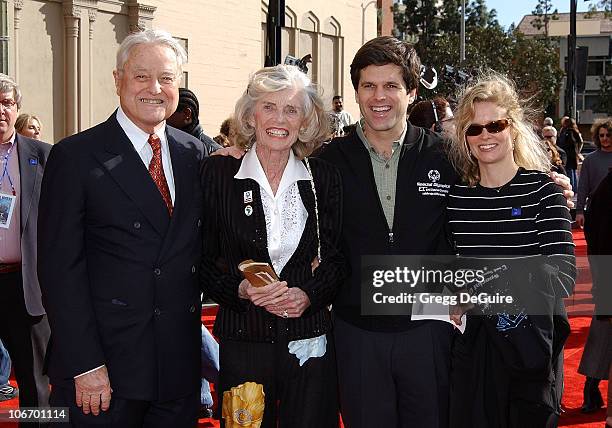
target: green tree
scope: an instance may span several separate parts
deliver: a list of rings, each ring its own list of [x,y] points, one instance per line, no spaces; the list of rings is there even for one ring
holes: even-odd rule
[[[394,19],[396,34],[405,39],[409,36],[418,36],[418,38],[423,40],[427,43],[438,31],[439,18],[435,0],[403,0],[404,9],[403,12],[397,3],[394,8]]]
[[[599,101],[598,100],[597,111],[600,112],[605,113],[608,115],[612,115],[612,78],[609,79],[605,76],[600,76]]]
[[[553,5],[551,0],[539,0],[535,8],[531,13],[536,17],[531,21],[531,25],[535,28],[539,30],[544,29],[544,33],[545,37],[549,37],[549,24],[550,20],[558,20],[558,9],[553,9]]]
[[[589,9],[586,15],[587,19],[598,13],[603,13],[605,18],[612,18],[612,0],[583,0],[587,3],[589,3]]]
[[[497,11],[494,9],[488,10],[486,4],[486,0],[473,0],[466,5],[466,28],[472,29],[476,27],[496,28],[500,28],[499,22],[497,20]]]

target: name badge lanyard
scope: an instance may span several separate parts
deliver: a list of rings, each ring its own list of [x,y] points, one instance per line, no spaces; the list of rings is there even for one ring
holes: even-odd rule
[[[8,163],[10,156],[11,155],[14,143],[13,143],[9,149],[4,157],[4,166],[2,175],[0,178],[0,191],[3,185],[5,176],[8,178],[9,183],[11,187],[13,197],[14,196],[16,196],[16,192],[12,179],[8,170]]]

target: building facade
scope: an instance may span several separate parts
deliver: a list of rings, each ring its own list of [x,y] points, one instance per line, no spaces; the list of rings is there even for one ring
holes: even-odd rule
[[[607,116],[604,112],[598,111],[600,76],[612,76],[612,19],[606,18],[601,14],[577,13],[576,26],[577,37],[576,42],[576,47],[586,47],[588,51],[585,88],[577,93],[576,106],[579,122],[583,127],[588,134],[588,128],[596,119]],[[559,38],[560,67],[564,71],[568,53],[569,13],[558,14],[558,19],[549,21],[549,36]],[[519,31],[527,35],[536,37],[544,34],[544,28],[536,29],[531,23],[535,16],[527,14],[521,21],[518,27]],[[559,94],[558,111],[559,115],[563,115],[565,108],[564,98],[566,82],[565,78]]]
[[[22,111],[38,115],[43,123],[43,139],[53,142],[105,120],[118,105],[112,74],[115,64],[115,53],[120,43],[130,32],[145,28],[165,29],[182,43],[188,54],[188,63],[184,66],[183,85],[194,91],[200,100],[200,119],[208,134],[216,136],[220,123],[232,113],[235,101],[243,93],[249,75],[263,66],[265,51],[265,26],[268,0],[184,0],[178,1],[140,0],[0,0],[0,46],[1,70],[14,77],[21,86],[24,97]],[[331,107],[331,98],[337,94],[345,96],[345,107],[354,117],[359,117],[349,73],[349,66],[354,54],[363,42],[377,36],[377,16],[385,16],[382,8],[391,8],[391,0],[364,1],[360,0],[286,0],[286,20],[282,35],[283,58],[286,54],[300,57],[311,53],[313,60],[308,73],[322,88],[326,104]],[[392,24],[386,23],[379,28],[392,28]]]

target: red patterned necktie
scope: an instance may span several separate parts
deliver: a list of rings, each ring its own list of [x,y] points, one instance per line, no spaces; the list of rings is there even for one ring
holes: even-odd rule
[[[169,189],[164,172],[162,164],[161,151],[161,142],[159,138],[156,134],[151,134],[148,139],[148,143],[151,145],[153,152],[153,156],[149,165],[149,171],[151,176],[162,196],[170,215],[172,215],[173,207]]]

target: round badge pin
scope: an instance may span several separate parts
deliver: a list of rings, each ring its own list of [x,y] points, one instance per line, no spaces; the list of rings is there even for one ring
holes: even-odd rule
[[[253,209],[251,205],[247,205],[244,210],[246,216],[251,216],[253,212]]]

